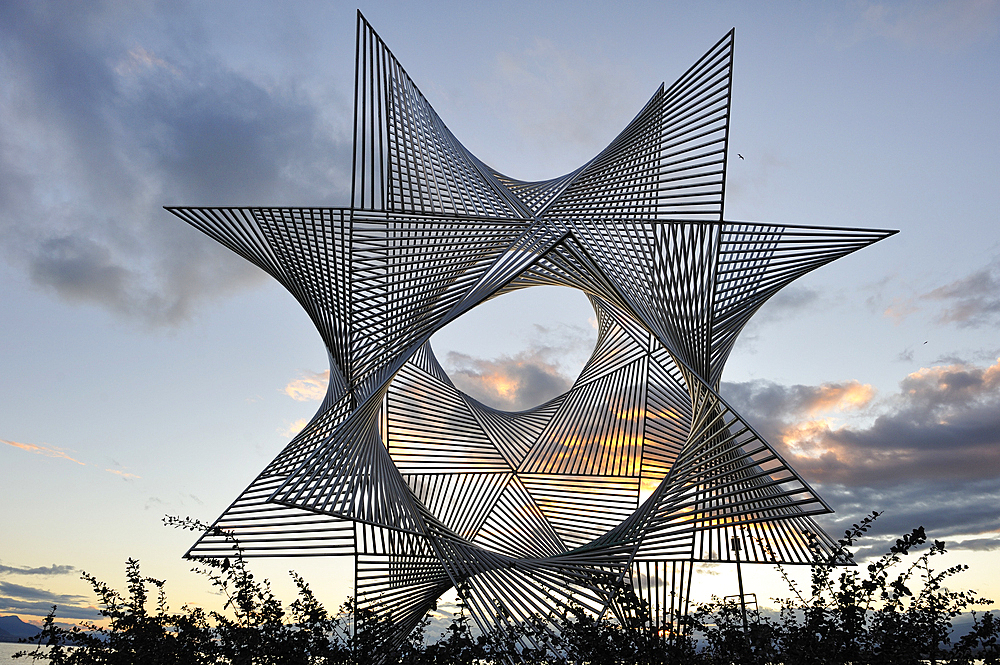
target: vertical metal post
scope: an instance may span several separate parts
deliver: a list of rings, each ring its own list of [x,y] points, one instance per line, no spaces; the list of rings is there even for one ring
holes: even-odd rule
[[[740,554],[741,545],[740,540],[737,536],[733,536],[731,540],[731,544],[736,554],[736,562],[742,619],[745,637],[749,647],[749,638],[748,621],[746,609],[745,596],[742,578]]]

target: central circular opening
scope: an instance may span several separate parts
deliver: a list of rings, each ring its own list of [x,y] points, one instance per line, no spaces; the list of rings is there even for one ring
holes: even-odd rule
[[[585,294],[577,289],[554,286],[536,286],[508,293],[476,307],[436,333],[430,341],[435,355],[458,389],[484,404],[505,411],[523,411],[542,404],[569,390],[592,354],[597,340],[597,324],[595,312]]]

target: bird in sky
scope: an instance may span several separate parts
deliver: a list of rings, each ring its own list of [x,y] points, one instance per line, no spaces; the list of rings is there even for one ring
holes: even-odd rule
[[[744,156],[743,158],[742,154],[738,153],[738,157],[742,160],[744,160]]]

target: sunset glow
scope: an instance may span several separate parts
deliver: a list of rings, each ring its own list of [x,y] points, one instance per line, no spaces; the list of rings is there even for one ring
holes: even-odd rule
[[[336,300],[337,292],[290,293],[260,269],[162,209],[174,205],[342,207],[352,205],[356,12],[360,8],[401,60],[451,131],[483,162],[526,182],[561,177],[600,154],[663,82],[671,83],[703,49],[735,26],[737,52],[727,155],[719,157],[727,219],[738,223],[900,229],[899,235],[803,277],[769,297],[740,331],[716,390],[836,511],[817,522],[836,535],[871,510],[886,511],[859,549],[862,561],[920,524],[949,546],[947,565],[970,564],[954,585],[1000,601],[1000,513],[1000,237],[994,181],[1000,170],[1000,3],[990,0],[913,3],[590,3],[584,8],[528,2],[427,4],[398,2],[193,3],[78,3],[14,0],[0,9],[0,336],[0,494],[9,508],[0,519],[0,614],[38,621],[56,604],[66,623],[95,618],[96,599],[80,570],[123,589],[122,563],[137,557],[144,575],[166,580],[169,602],[222,610],[222,600],[182,557],[192,533],[162,526],[165,514],[213,521],[312,419],[327,393],[331,362],[314,320],[295,299]],[[503,413],[532,409],[570,391],[594,350],[599,316],[582,290],[531,286],[496,297],[459,317],[433,337],[433,351],[455,389]],[[613,446],[645,451],[664,432],[685,429],[687,415],[662,406],[654,394],[595,408],[595,424],[566,419],[567,443],[538,465],[578,461],[589,474]],[[254,559],[253,571],[288,602],[297,594],[288,569],[302,573],[329,610],[354,593],[353,557]],[[635,483],[635,501],[646,501],[670,466],[667,453],[656,464],[615,471]],[[694,594],[735,593],[735,568],[719,564],[695,574]],[[788,591],[765,565],[743,580],[765,607]],[[394,453],[440,446],[445,436],[396,432]],[[652,343],[626,330],[621,339],[638,339],[637,363],[652,356]],[[399,278],[418,279],[422,268],[405,260]],[[310,252],[330,257],[331,238],[323,235]],[[617,291],[639,301],[651,292],[616,284]],[[334,352],[348,358],[359,344],[346,344]],[[380,420],[381,441],[390,440],[389,422]],[[527,525],[535,506],[521,504]]]

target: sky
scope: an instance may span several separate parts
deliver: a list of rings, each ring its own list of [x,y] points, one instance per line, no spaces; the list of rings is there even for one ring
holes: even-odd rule
[[[290,295],[258,271],[161,209],[165,205],[349,205],[355,17],[360,8],[455,135],[484,162],[522,181],[562,175],[596,155],[633,117],[662,82],[670,83],[731,28],[736,30],[725,218],[769,223],[889,228],[901,233],[804,277],[773,298],[745,328],[723,375],[722,393],[837,510],[820,521],[834,536],[872,510],[885,511],[859,556],[883,552],[887,541],[920,525],[952,550],[946,563],[971,565],[957,584],[1000,600],[1000,361],[1000,129],[1000,3],[994,0],[913,3],[834,2],[710,3],[341,3],[7,2],[0,14],[0,584],[0,612],[36,621],[55,603],[66,621],[95,618],[95,597],[79,576],[83,570],[121,588],[126,558],[138,558],[146,575],[166,580],[168,600],[216,609],[221,601],[181,558],[193,535],[163,526],[164,514],[213,521],[318,408],[328,366],[320,338]],[[541,286],[491,301],[434,336],[434,350],[460,388],[500,408],[519,409],[539,403],[569,387],[596,340],[593,311],[580,292]],[[290,603],[290,567],[303,574],[330,608],[350,594],[350,559],[255,560],[253,566]],[[733,567],[704,565],[695,579],[695,597],[736,592]],[[746,588],[764,598],[787,594],[769,568],[745,570]]]

